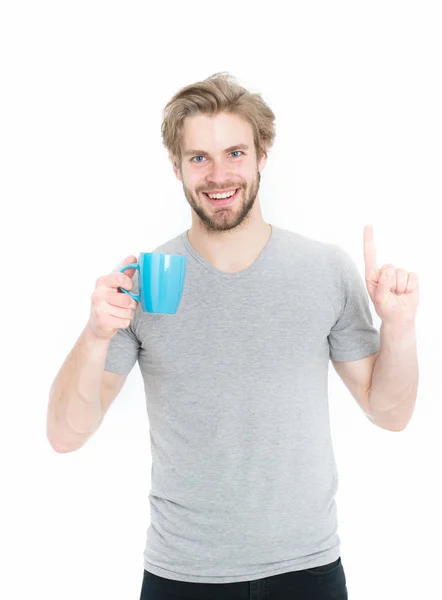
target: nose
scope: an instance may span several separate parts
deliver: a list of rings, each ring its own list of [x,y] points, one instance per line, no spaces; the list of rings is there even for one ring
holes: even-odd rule
[[[221,161],[217,161],[213,160],[210,171],[206,174],[206,179],[208,183],[213,184],[215,183],[217,187],[222,188],[224,182],[228,180],[230,176],[229,165],[227,165]]]

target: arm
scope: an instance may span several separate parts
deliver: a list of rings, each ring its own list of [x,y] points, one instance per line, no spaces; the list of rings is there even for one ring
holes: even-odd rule
[[[367,289],[376,311],[382,322],[380,333],[380,349],[377,354],[358,361],[339,363],[333,362],[335,368],[370,420],[380,427],[394,431],[402,431],[408,423],[414,410],[419,379],[415,327],[415,320],[419,297],[419,286],[417,274],[396,268],[388,263],[378,270],[372,226],[367,226],[364,231],[365,276]]]
[[[379,356],[375,363],[369,395],[370,418],[375,424],[393,431],[400,431],[404,429],[410,420],[414,410],[417,394],[419,375],[416,338],[414,326],[403,330],[396,330],[392,327],[383,324],[380,329],[381,343],[381,348]]]
[[[51,387],[47,413],[46,433],[51,446],[58,452],[70,452],[78,449],[83,446],[89,437],[98,429],[107,410],[123,386],[127,376],[115,373],[111,373],[104,370],[110,340],[105,340],[95,337],[87,326],[81,334],[62,366]]]
[[[418,366],[415,331],[411,328],[400,333],[385,325],[381,325],[380,336],[381,343],[379,352],[371,356],[355,361],[338,362],[332,361],[333,366],[370,421],[381,428],[392,431],[402,431],[408,424],[414,410],[418,386]]]
[[[128,330],[136,307],[136,301],[118,290],[121,283],[128,289],[132,288],[135,269],[128,269],[125,275],[121,275],[119,266],[113,273],[98,278],[92,298],[90,318],[85,328],[63,364],[51,387],[47,414],[46,433],[51,446],[58,452],[70,452],[79,449],[97,429],[101,423],[105,413],[123,386],[127,376],[137,357],[139,343]],[[128,256],[122,264],[127,265],[137,260],[134,256]],[[113,360],[108,360],[111,353]]]

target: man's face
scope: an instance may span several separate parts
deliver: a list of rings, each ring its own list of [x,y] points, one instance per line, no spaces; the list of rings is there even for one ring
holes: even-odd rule
[[[254,205],[259,190],[260,172],[267,160],[264,156],[258,164],[254,143],[252,126],[246,121],[235,115],[221,113],[215,116],[201,115],[185,118],[182,145],[182,159],[180,168],[174,167],[175,174],[182,183],[185,196],[188,202],[208,231],[223,231],[235,228],[244,221]],[[226,200],[211,201],[205,193],[229,192],[238,190],[232,200],[225,204]]]

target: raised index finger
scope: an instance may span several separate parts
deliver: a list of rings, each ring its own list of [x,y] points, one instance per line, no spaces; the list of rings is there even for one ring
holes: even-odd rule
[[[371,275],[375,275],[378,270],[377,264],[376,249],[374,239],[374,234],[372,225],[367,225],[364,229],[364,250],[365,270],[365,274],[367,278]]]

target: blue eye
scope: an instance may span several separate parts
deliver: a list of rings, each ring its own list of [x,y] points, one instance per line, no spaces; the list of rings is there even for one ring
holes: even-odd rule
[[[197,159],[204,159],[205,157],[201,155],[197,155],[199,156],[194,156],[191,160],[191,162],[195,162],[196,164],[200,164],[204,161],[200,160],[194,160]],[[229,154],[233,155],[235,154],[238,156],[233,156],[233,158],[238,158],[239,156],[237,155],[241,155],[244,153],[241,151],[233,151]]]

